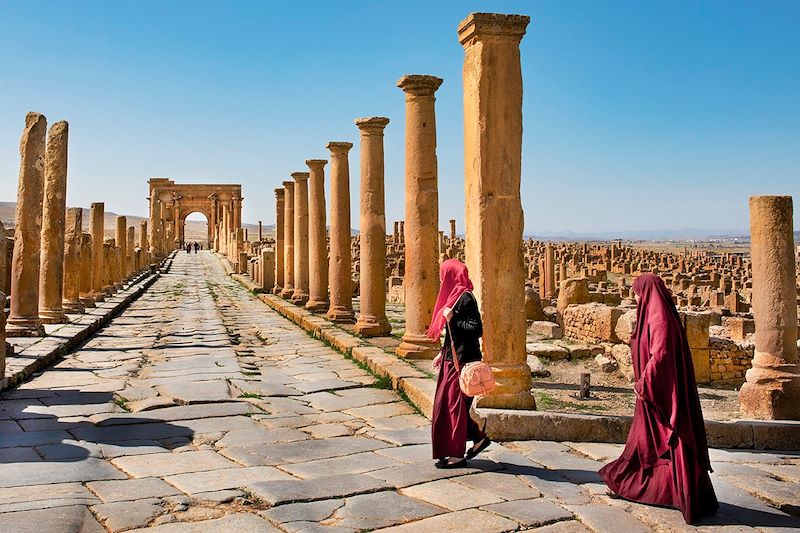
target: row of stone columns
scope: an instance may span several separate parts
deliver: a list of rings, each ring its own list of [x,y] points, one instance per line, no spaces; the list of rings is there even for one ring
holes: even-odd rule
[[[38,113],[28,113],[20,144],[21,162],[15,220],[14,246],[12,255],[10,293],[11,301],[5,334],[10,337],[45,335],[44,324],[68,323],[67,313],[78,313],[121,286],[136,271],[146,264],[143,251],[133,249],[134,228],[126,228],[126,217],[117,217],[116,238],[104,243],[103,224],[104,212],[103,203],[91,204],[91,233],[87,235],[82,232],[83,212],[80,208],[66,208],[68,125],[65,121],[54,123],[48,133],[46,118]]]

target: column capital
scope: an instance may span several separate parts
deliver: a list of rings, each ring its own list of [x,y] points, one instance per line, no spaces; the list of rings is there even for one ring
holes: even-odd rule
[[[285,189],[281,187],[282,188],[278,188],[274,189],[274,192],[277,198],[281,198],[285,196]]]
[[[390,119],[385,117],[366,117],[355,119],[355,123],[361,132],[367,134],[378,134],[382,135],[384,129],[389,123]]]
[[[293,179],[298,183],[308,180],[310,174],[307,172],[294,172],[290,174]]]
[[[308,167],[312,169],[322,169],[328,162],[327,160],[321,159],[309,159],[311,160],[306,160],[305,162]]]
[[[332,141],[327,143],[325,147],[332,153],[347,153],[353,147],[353,143],[340,141]]]
[[[294,181],[283,181],[282,183],[285,189],[292,190],[293,190],[295,184]]]
[[[94,202],[92,203],[91,204],[91,208],[95,208],[99,209],[104,208],[104,202]]]
[[[429,75],[423,75],[409,74],[401,77],[397,82],[397,86],[407,94],[418,96],[432,96],[441,85],[444,79]]]
[[[457,30],[459,41],[465,47],[473,44],[477,41],[488,40],[506,40],[519,42],[525,34],[526,29],[531,17],[524,15],[485,13],[472,13],[460,23]]]

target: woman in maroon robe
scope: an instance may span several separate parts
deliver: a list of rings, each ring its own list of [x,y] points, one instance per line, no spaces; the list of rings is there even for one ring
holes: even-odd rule
[[[446,327],[443,349],[434,361],[434,365],[439,371],[433,407],[432,426],[432,450],[436,468],[457,468],[465,465],[467,460],[473,458],[492,443],[469,415],[472,399],[461,392],[459,385],[459,374],[453,361],[452,345],[454,345],[460,368],[470,362],[481,360],[479,340],[482,334],[482,324],[477,302],[471,291],[473,286],[468,276],[467,267],[458,260],[448,259],[441,264],[440,271],[441,285],[427,335],[433,339],[440,340],[442,329]],[[473,446],[466,451],[466,440],[473,441]]]
[[[681,511],[687,524],[695,523],[704,516],[716,514],[718,502],[708,473],[711,469],[704,423],[696,385],[691,355],[684,330],[670,293],[660,278],[652,274],[644,274],[634,282],[633,288],[637,298],[637,321],[630,342],[635,379],[634,391],[637,397],[632,425],[622,456],[599,470],[613,495],[641,503],[672,507]]]

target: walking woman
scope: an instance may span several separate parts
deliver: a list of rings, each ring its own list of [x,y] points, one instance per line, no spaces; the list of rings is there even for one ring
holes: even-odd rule
[[[636,401],[633,421],[622,456],[598,471],[610,489],[609,495],[641,503],[672,507],[680,510],[688,524],[695,523],[704,516],[715,514],[719,506],[709,475],[711,470],[706,435],[690,352],[683,327],[670,293],[661,279],[654,274],[644,274],[633,283],[637,304],[637,320],[631,340],[632,363],[634,368]]]
[[[455,259],[448,259],[440,265],[440,275],[441,285],[427,335],[437,341],[445,328],[445,339],[443,348],[434,361],[434,365],[439,371],[433,407],[432,426],[432,449],[436,468],[456,468],[465,466],[467,460],[473,458],[491,444],[490,440],[469,416],[472,398],[462,393],[459,386],[459,374],[453,361],[452,347],[454,343],[460,369],[468,363],[481,360],[479,339],[482,334],[482,323],[476,299],[471,292],[473,285],[469,278],[466,265]],[[473,441],[473,447],[466,449],[466,440]]]

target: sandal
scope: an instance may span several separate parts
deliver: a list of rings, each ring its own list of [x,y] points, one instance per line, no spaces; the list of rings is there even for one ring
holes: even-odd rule
[[[491,443],[491,441],[487,436],[482,439],[476,449],[475,445],[468,450],[465,455],[465,459],[472,459],[487,448]]]
[[[435,467],[441,469],[450,469],[459,468],[463,467],[467,465],[467,461],[465,458],[461,458],[454,462],[451,462],[449,459],[444,461],[435,463]]]

